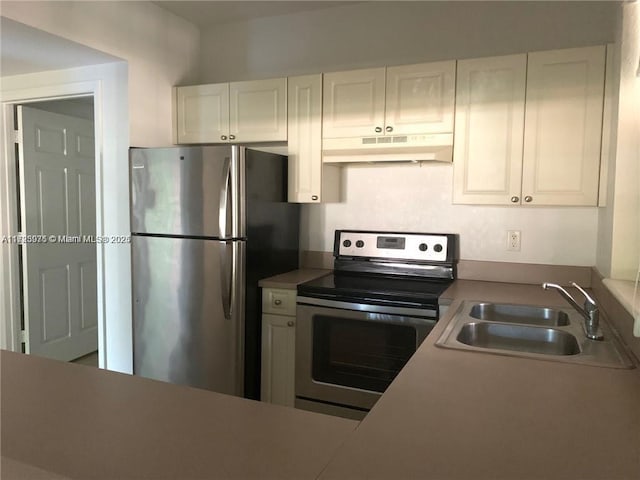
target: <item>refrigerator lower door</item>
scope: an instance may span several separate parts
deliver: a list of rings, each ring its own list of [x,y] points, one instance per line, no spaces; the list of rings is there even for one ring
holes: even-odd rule
[[[133,235],[132,240],[134,313],[134,373],[145,377],[239,396],[243,394],[243,373],[244,303],[243,275],[244,242],[165,237],[154,237]]]

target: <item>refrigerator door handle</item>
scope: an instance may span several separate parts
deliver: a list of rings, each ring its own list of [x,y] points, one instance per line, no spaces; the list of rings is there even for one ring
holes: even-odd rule
[[[232,319],[232,306],[233,292],[232,283],[234,276],[234,267],[233,263],[235,254],[234,256],[233,249],[234,251],[233,242],[221,242],[220,247],[220,261],[221,289],[222,303],[225,319],[230,320]],[[231,255],[229,255],[229,249],[232,249]]]
[[[233,219],[232,236],[235,238],[246,238],[246,184],[246,147],[233,146],[232,155],[232,205]]]
[[[236,281],[238,277],[237,274],[238,252],[238,241],[232,242],[231,269],[229,277],[230,303],[230,314],[233,315],[234,313],[234,307],[236,304],[236,293],[237,295]]]
[[[228,231],[229,205],[231,174],[231,160],[229,157],[225,157],[224,161],[222,181],[220,191],[219,223],[220,237],[225,238],[229,237]]]

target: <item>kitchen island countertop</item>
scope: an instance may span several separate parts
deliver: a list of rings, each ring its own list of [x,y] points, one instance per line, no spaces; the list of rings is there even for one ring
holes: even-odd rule
[[[340,445],[358,424],[354,421],[322,415],[138,377],[1,350],[1,451],[4,480],[40,478],[56,478],[120,480],[133,479],[315,479]]]
[[[365,419],[361,423],[95,369],[2,351],[2,456],[10,460],[13,471],[22,464],[71,478],[237,478],[406,479],[558,479],[637,480],[640,476],[640,370],[614,369],[445,349],[434,345],[462,300],[475,300],[565,306],[561,297],[538,286],[457,280],[442,297],[452,299],[451,307]]]

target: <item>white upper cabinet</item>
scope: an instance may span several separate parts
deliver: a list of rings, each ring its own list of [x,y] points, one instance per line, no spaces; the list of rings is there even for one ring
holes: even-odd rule
[[[180,87],[176,87],[175,92],[176,105],[175,109],[176,143],[222,143],[287,141],[287,91],[285,78],[274,79]]]
[[[175,88],[176,104],[176,113],[177,143],[206,143],[226,141],[229,134],[229,83],[214,84],[179,87]]]
[[[446,61],[423,64],[328,73],[324,75],[323,138],[333,138],[451,132],[453,127],[454,94],[455,82],[455,61]]]
[[[525,202],[537,205],[597,205],[599,180],[604,86],[605,46],[529,53],[528,63],[522,193]]]
[[[281,141],[287,141],[287,87],[285,78],[239,82],[231,82],[230,87],[230,140],[238,142]]]
[[[524,122],[526,69],[527,54],[516,55],[458,61],[454,148],[454,203],[476,203],[499,204],[520,203]]]
[[[288,198],[289,202],[314,203],[333,201],[337,201],[339,196],[339,167],[322,164],[322,74],[288,77],[288,157],[289,167]]]
[[[455,61],[445,61],[405,66],[388,67],[386,73],[386,99],[385,132],[396,134],[411,134],[453,132],[455,85]]]
[[[336,72],[324,74],[323,117],[323,137],[328,138],[367,136],[381,133],[384,127],[385,91],[385,68],[376,68],[343,72]]]
[[[595,206],[598,202],[604,85],[605,47],[601,46],[539,52],[521,55],[458,61],[454,153],[454,203],[578,206]]]

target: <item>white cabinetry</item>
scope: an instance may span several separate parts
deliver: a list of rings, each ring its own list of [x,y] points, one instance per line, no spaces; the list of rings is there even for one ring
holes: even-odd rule
[[[176,125],[177,143],[206,143],[227,141],[229,133],[229,84],[214,84],[179,87],[175,87],[176,108],[174,121]]]
[[[296,290],[291,290],[264,288],[262,292],[262,343],[261,366],[261,400],[266,402],[293,407],[295,398],[294,386],[295,378],[295,334]]]
[[[455,61],[447,61],[403,66],[328,73],[324,75],[323,138],[333,138],[451,132],[453,127],[454,92],[455,84]]]
[[[287,106],[286,101],[287,91],[285,78],[274,79],[181,87],[176,87],[175,95],[176,99],[175,113],[176,137],[177,143],[237,143],[287,141]]]
[[[598,199],[600,152],[601,145],[604,85],[605,46],[530,53],[528,59],[522,193],[525,202],[540,205],[597,205]]]
[[[288,78],[288,141],[289,181],[288,200],[292,202],[311,203],[338,201],[339,197],[339,189],[340,171],[339,167],[322,164],[322,74],[293,77]]]
[[[511,197],[518,197],[515,203],[519,203],[521,183],[526,74],[526,54],[485,58],[458,61],[454,148],[454,203],[511,204]]]
[[[336,72],[324,74],[323,117],[323,138],[331,138],[368,136],[382,132],[384,124],[385,90],[385,68],[376,68],[342,72]]]
[[[604,82],[605,47],[601,46],[530,53],[531,54],[458,61],[454,155],[454,203],[494,204],[567,205],[584,206],[597,205]]]
[[[386,74],[386,97],[385,132],[397,134],[441,133],[453,131],[455,86],[455,61],[446,61],[403,66],[388,67]]]

